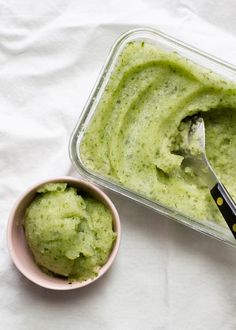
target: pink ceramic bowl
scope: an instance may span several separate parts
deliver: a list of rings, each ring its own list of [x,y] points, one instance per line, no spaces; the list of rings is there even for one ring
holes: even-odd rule
[[[109,268],[113,262],[117,254],[120,242],[121,231],[120,226],[120,221],[118,213],[114,205],[105,193],[92,184],[83,180],[70,177],[61,177],[43,181],[42,181],[29,188],[26,192],[22,194],[16,202],[10,214],[8,225],[7,235],[9,252],[15,265],[23,275],[33,282],[45,288],[57,290],[68,290],[83,287],[93,282],[102,276]],[[91,279],[81,282],[76,281],[70,284],[66,280],[59,278],[49,276],[42,272],[36,264],[30,251],[27,245],[22,224],[24,214],[25,210],[34,198],[37,190],[40,186],[50,182],[66,182],[70,186],[76,187],[79,190],[86,191],[106,205],[110,209],[113,219],[114,230],[117,234],[117,238],[115,242],[110,256],[105,265],[102,266],[97,277],[93,279]]]

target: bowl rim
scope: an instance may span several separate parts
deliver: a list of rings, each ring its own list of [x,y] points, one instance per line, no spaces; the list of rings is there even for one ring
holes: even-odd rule
[[[89,181],[84,179],[67,176],[61,176],[46,179],[39,181],[26,189],[16,200],[11,210],[8,218],[7,231],[7,245],[10,256],[13,262],[16,267],[27,279],[36,284],[40,286],[48,289],[57,290],[70,290],[80,288],[88,285],[94,282],[107,272],[110,267],[115,259],[119,249],[121,238],[121,229],[120,218],[117,210],[115,206],[111,200],[105,192],[104,192],[94,184]],[[81,185],[82,190],[87,188],[96,195],[101,197],[102,202],[105,201],[106,205],[109,209],[112,215],[113,223],[117,236],[111,252],[108,259],[104,265],[100,268],[98,274],[94,279],[90,279],[81,282],[75,281],[70,284],[65,279],[65,283],[59,283],[51,284],[50,282],[46,283],[46,281],[38,281],[32,276],[32,272],[21,262],[16,251],[12,238],[12,233],[15,222],[16,213],[22,202],[24,198],[25,198],[35,190],[41,186],[48,183],[55,183],[57,182],[67,182],[69,186],[71,183],[77,185]],[[35,263],[34,259],[31,261]]]

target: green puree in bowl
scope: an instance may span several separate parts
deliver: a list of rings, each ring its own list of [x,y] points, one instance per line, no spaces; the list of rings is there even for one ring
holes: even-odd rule
[[[219,177],[236,200],[236,84],[225,79],[204,68],[199,66],[175,53],[161,50],[154,45],[142,42],[133,42],[127,44],[118,59],[92,119],[81,142],[80,152],[83,163],[91,170],[114,181],[127,188],[152,200],[160,203],[185,215],[198,220],[210,220],[225,224],[216,207],[204,182],[189,169],[184,169],[181,165],[183,158],[178,152],[181,142],[181,132],[184,126],[184,118],[199,113],[203,116],[206,128],[206,151],[210,162]]]
[[[70,280],[87,280],[96,276],[100,267],[105,264],[110,254],[116,236],[112,228],[112,217],[110,211],[100,202],[86,194],[78,195],[76,188],[68,187],[66,183],[52,183],[44,185],[38,192],[38,196],[32,202],[26,211],[24,221],[24,228],[27,241],[37,264],[47,273],[61,275],[66,277]]]

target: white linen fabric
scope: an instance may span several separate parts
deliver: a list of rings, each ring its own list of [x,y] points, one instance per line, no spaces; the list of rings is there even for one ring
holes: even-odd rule
[[[62,175],[79,176],[72,168],[68,154],[68,144],[69,138],[104,61],[113,43],[120,34],[132,28],[146,26],[156,28],[236,65],[236,5],[234,0],[215,1],[193,0],[92,0],[54,0],[42,1],[18,0],[0,0],[0,234],[0,326],[1,330],[40,329],[100,329],[105,330],[182,329],[225,330],[236,329],[236,250],[167,219],[145,208],[112,193],[108,192],[120,212],[123,233],[120,251],[112,268],[105,276],[89,287],[69,292],[55,292],[38,287],[24,278],[13,265],[8,253],[6,241],[6,229],[9,212],[17,196],[30,185],[42,179]]]

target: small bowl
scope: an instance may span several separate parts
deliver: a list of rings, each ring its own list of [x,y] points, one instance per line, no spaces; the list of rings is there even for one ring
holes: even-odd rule
[[[69,290],[83,287],[95,281],[103,275],[109,268],[113,262],[117,254],[120,242],[121,231],[120,226],[120,221],[118,213],[114,205],[107,195],[98,188],[92,184],[83,180],[70,177],[60,177],[39,182],[28,189],[19,197],[14,206],[9,217],[7,233],[8,247],[11,257],[15,265],[24,276],[33,282],[45,288],[56,290]],[[107,261],[100,269],[97,277],[81,282],[77,281],[70,283],[66,280],[55,277],[51,277],[41,271],[35,262],[26,241],[22,223],[24,215],[26,209],[34,198],[38,189],[43,185],[52,182],[63,182],[68,183],[68,185],[89,193],[104,204],[111,212],[113,220],[113,228],[117,235],[112,251]]]

